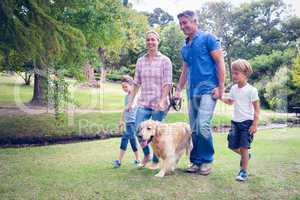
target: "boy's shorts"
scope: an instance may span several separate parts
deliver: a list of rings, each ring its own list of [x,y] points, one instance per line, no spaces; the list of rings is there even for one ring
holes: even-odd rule
[[[241,148],[246,148],[250,149],[250,146],[253,140],[253,135],[249,133],[249,130],[253,122],[253,120],[248,120],[241,122],[237,122],[231,121],[231,128],[230,130],[227,138],[228,142],[228,148],[233,149],[237,149],[243,147]]]

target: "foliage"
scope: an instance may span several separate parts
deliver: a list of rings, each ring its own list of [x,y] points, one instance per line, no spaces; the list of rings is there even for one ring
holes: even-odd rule
[[[288,97],[291,93],[289,85],[290,83],[291,73],[290,69],[286,66],[283,66],[276,72],[274,77],[266,84],[266,91],[265,95],[264,95],[267,100],[269,104],[271,109],[278,111],[283,111],[281,112],[287,111],[288,101]]]
[[[148,21],[151,27],[159,26],[163,26],[168,24],[168,23],[173,21],[174,20],[172,16],[168,13],[162,9],[160,8],[155,8],[153,11],[153,13],[143,12],[144,15],[148,17]]]
[[[259,55],[250,60],[250,62],[252,66],[254,72],[251,78],[253,80],[258,80],[262,78],[262,76],[273,76],[278,69],[283,65],[290,66],[292,65],[292,61],[296,54],[296,50],[291,48],[284,51],[273,50],[271,54],[267,55],[265,54]]]
[[[137,59],[145,50],[145,32],[149,29],[149,25],[147,21],[147,18],[142,14],[134,10],[126,8],[123,9],[122,20],[122,24],[123,22],[122,28],[125,35],[125,40],[121,50],[120,55],[121,59],[119,65],[122,66],[129,66],[136,63]]]
[[[180,51],[183,44],[184,39],[184,35],[177,24],[173,23],[169,23],[169,24],[165,26],[161,33],[161,38],[160,51],[171,59],[173,66],[173,81],[177,82],[179,79],[180,73],[180,69],[182,64],[181,53]]]
[[[300,88],[300,51],[298,51],[298,53],[295,59],[294,60],[292,72],[293,83],[294,83],[296,87]]]

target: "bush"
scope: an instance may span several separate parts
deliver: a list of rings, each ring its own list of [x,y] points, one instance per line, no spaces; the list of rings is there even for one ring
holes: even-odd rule
[[[289,81],[290,83],[291,77],[291,71],[287,66],[283,66],[277,71],[271,81],[266,84],[266,92],[264,95],[271,109],[274,110],[278,111],[285,112],[287,111],[288,101],[288,95],[290,95],[292,91],[291,92]]]
[[[113,81],[113,82],[117,81],[121,81],[122,77],[122,75],[118,74],[110,73],[106,75],[106,77],[109,81]]]

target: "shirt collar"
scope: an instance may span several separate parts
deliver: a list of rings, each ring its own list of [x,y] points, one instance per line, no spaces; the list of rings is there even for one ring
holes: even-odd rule
[[[199,28],[195,33],[192,38],[192,42],[195,38],[199,37],[202,32],[201,30],[200,32]],[[189,40],[188,36],[187,38],[186,36],[185,43],[188,44]]]
[[[162,56],[162,54],[159,50],[156,55],[156,57],[158,57]],[[148,57],[148,53],[147,53],[142,57]]]

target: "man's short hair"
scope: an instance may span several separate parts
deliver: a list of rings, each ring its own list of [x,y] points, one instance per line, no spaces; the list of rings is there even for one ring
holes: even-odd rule
[[[198,22],[197,17],[195,12],[190,10],[185,10],[187,11],[184,11],[178,14],[177,17],[178,19],[182,17],[188,17],[186,18],[190,19],[190,21],[195,21],[196,23]]]

